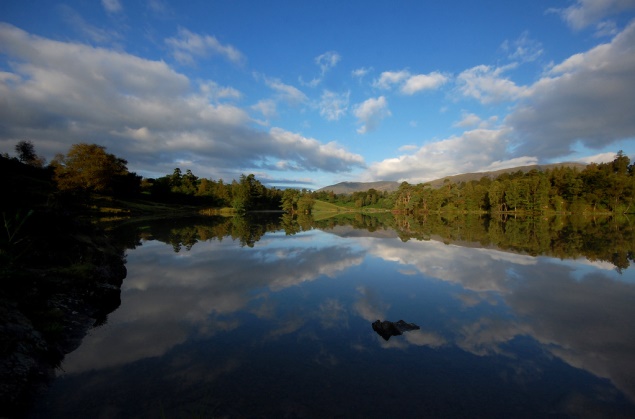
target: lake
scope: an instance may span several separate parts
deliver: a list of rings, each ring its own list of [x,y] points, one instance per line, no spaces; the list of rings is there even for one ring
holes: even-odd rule
[[[557,233],[574,256],[562,258],[558,240],[529,237],[519,240],[524,244],[549,242],[548,251],[538,253],[509,244],[497,245],[470,229],[447,222],[417,221],[419,225],[439,225],[435,230],[420,232],[406,218],[387,223],[368,219],[318,223],[290,218],[251,222],[243,219],[150,224],[122,229],[127,246],[127,276],[122,286],[121,306],[108,317],[107,323],[90,331],[79,348],[67,355],[53,384],[31,413],[31,417],[61,418],[138,417],[489,417],[635,417],[635,269],[628,264],[631,254],[601,257],[594,253],[580,254],[585,245],[576,245],[570,223],[564,221]],[[420,328],[384,338],[371,327],[376,320],[413,323]],[[541,230],[555,231],[552,221]],[[488,221],[487,232],[496,228]]]

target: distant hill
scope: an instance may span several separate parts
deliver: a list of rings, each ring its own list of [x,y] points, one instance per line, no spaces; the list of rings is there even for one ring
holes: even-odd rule
[[[335,185],[327,186],[319,189],[316,191],[332,191],[337,194],[351,194],[355,192],[364,191],[371,189],[375,189],[378,191],[385,191],[392,192],[397,190],[400,184],[399,182],[389,181],[380,181],[376,182],[342,182]]]
[[[470,173],[449,176],[428,182],[432,187],[437,188],[443,185],[446,179],[453,183],[468,182],[474,180],[479,180],[483,177],[488,177],[493,179],[505,173],[514,173],[520,171],[524,173],[534,170],[543,171],[560,167],[565,167],[576,168],[581,171],[588,165],[581,163],[569,162],[561,163],[542,165],[534,165],[522,166],[494,171]],[[351,194],[355,192],[366,191],[372,188],[381,191],[385,191],[392,192],[398,189],[400,182],[390,181],[379,181],[377,182],[342,182],[334,185],[326,186],[317,190],[318,192],[323,191],[332,191],[337,194]]]

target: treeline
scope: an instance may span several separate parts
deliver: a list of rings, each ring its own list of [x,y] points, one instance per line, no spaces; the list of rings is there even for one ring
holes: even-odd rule
[[[222,240],[228,238],[239,243],[241,247],[253,247],[267,233],[274,232],[281,229],[281,219],[277,214],[261,213],[255,213],[240,217],[205,216],[173,219],[168,223],[163,220],[145,220],[140,223],[134,222],[123,225],[115,225],[112,230],[114,239],[122,248],[133,249],[143,244],[141,240],[157,240],[171,245],[175,252],[190,251],[195,244],[202,241]]]
[[[180,168],[175,168],[173,173],[156,179],[144,179],[141,186],[143,191],[153,198],[160,201],[198,204],[212,206],[220,208],[230,207],[239,212],[258,210],[280,210],[283,192],[276,188],[267,188],[252,174],[239,176],[239,180],[234,180],[230,183],[225,183],[222,179],[216,180],[196,177],[189,169],[183,175]]]
[[[425,182],[415,185],[403,182],[397,191],[392,193],[378,191],[371,189],[365,192],[357,192],[351,195],[335,194],[331,191],[314,192],[313,198],[344,206],[360,208],[377,208],[390,209],[404,214],[417,213],[422,214],[440,212],[540,214],[545,212],[574,213],[594,212],[627,213],[635,212],[635,169],[629,158],[619,151],[612,162],[599,164],[591,163],[583,170],[562,166],[551,170],[508,173],[503,174],[494,179],[486,177],[468,182],[454,183],[447,180],[441,188],[435,188]]]
[[[319,200],[342,206],[359,209],[364,208],[393,209],[395,204],[396,194],[385,191],[379,191],[372,188],[366,191],[360,191],[349,194],[336,194],[332,191],[319,191],[313,193],[313,198]]]
[[[107,152],[105,147],[95,144],[80,143],[72,145],[67,154],[57,154],[49,165],[45,165],[45,160],[37,155],[31,141],[21,141],[14,147],[18,157],[11,157],[7,154],[0,156],[0,164],[6,167],[20,165],[22,171],[29,170],[44,181],[50,182],[60,201],[66,203],[89,201],[95,195],[126,199],[143,198],[159,202],[198,205],[222,208],[229,207],[238,212],[271,209],[280,209],[283,192],[275,188],[266,188],[253,174],[243,175],[229,183],[225,183],[222,179],[216,180],[196,177],[189,169],[183,174],[180,168],[175,168],[173,173],[156,179],[144,178],[128,170],[126,160]]]

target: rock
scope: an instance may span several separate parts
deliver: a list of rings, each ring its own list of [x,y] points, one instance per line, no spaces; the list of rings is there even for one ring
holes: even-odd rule
[[[421,328],[413,323],[407,323],[402,320],[396,322],[384,321],[376,320],[372,325],[373,330],[381,336],[387,341],[393,336],[401,335],[405,332],[414,330],[418,330]]]

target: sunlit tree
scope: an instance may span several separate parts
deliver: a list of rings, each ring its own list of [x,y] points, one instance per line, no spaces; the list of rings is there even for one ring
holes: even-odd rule
[[[114,178],[118,176],[126,176],[128,172],[126,165],[128,161],[106,152],[105,147],[94,144],[81,143],[72,145],[67,155],[57,155],[52,164],[55,170],[55,179],[60,190],[104,193],[112,191]]]

